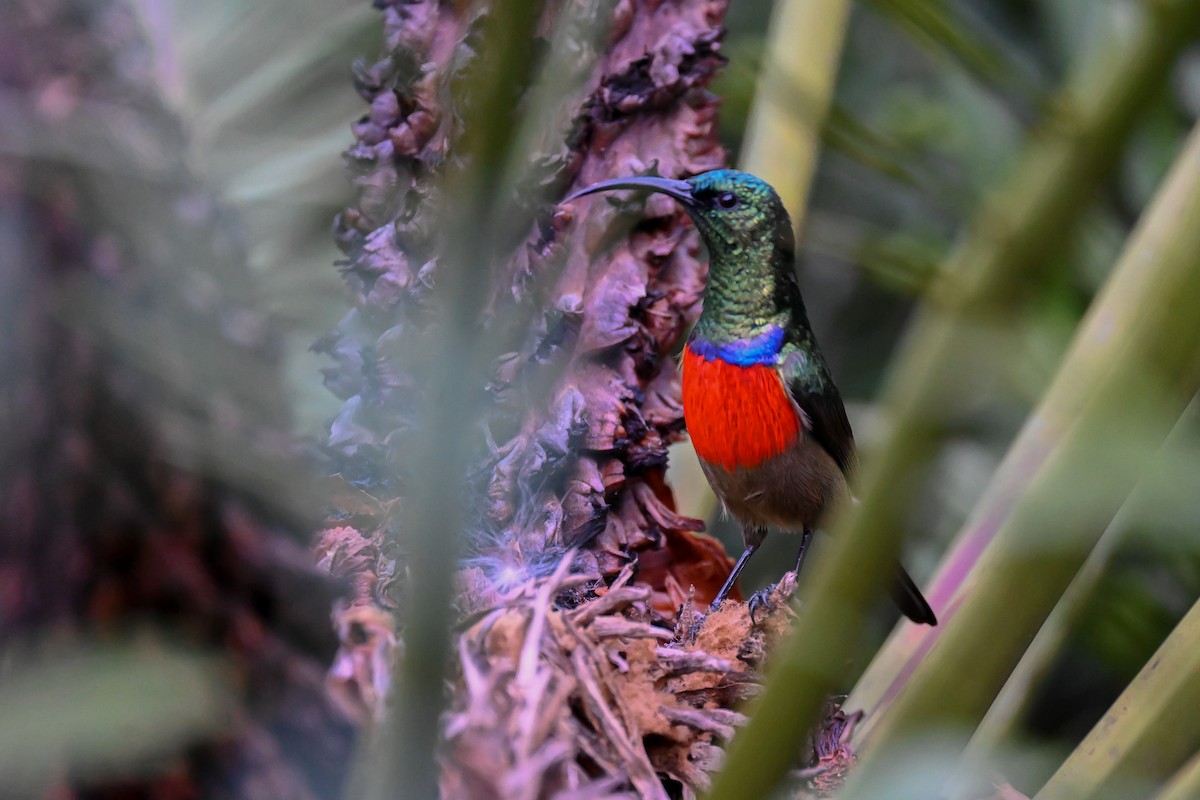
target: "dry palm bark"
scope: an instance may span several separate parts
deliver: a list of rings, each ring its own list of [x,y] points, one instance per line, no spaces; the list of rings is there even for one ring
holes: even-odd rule
[[[168,642],[222,655],[240,698],[222,734],[123,773],[77,776],[67,758],[53,796],[255,799],[333,797],[340,789],[353,729],[327,695],[323,675],[336,646],[328,624],[331,582],[312,565],[303,523],[273,502],[282,500],[248,478],[293,480],[297,457],[286,435],[287,408],[269,324],[257,310],[244,256],[214,200],[187,175],[183,134],[158,102],[134,21],[120,3],[85,0],[13,0],[0,10],[0,77],[5,153],[26,151],[28,158],[0,158],[0,488],[0,644],[8,664],[13,656],[80,642],[136,637],[140,655],[153,665],[157,644]]]
[[[718,49],[725,3],[718,0],[594,3],[550,3],[542,32],[570,13],[607,31],[590,53],[584,35],[577,40],[580,63],[590,64],[582,86],[546,123],[521,196],[536,223],[494,271],[484,319],[453,321],[488,331],[528,319],[518,349],[497,358],[486,386],[488,408],[478,443],[479,460],[464,483],[471,555],[460,575],[461,628],[451,712],[445,722],[443,792],[446,797],[689,796],[705,786],[739,717],[733,706],[755,690],[764,637],[787,621],[774,616],[765,631],[749,632],[744,606],[733,604],[708,620],[696,642],[685,641],[693,617],[689,593],[711,598],[730,566],[720,545],[695,533],[702,525],[677,514],[664,477],[669,443],[684,435],[674,350],[698,313],[704,273],[697,236],[678,207],[659,198],[629,208],[600,201],[560,208],[542,199],[603,178],[655,172],[677,178],[721,166],[725,158],[715,135],[716,98],[703,89],[723,62]],[[337,230],[353,309],[320,347],[335,359],[326,383],[345,402],[328,439],[341,509],[319,544],[323,564],[356,587],[335,615],[343,644],[334,672],[348,704],[358,703],[364,717],[381,711],[392,659],[402,656],[404,609],[396,607],[405,575],[403,539],[433,532],[394,530],[406,480],[405,444],[422,381],[403,345],[430,325],[438,268],[435,246],[439,178],[456,164],[457,119],[452,82],[471,59],[478,7],[428,0],[384,3],[387,52],[358,73],[358,88],[369,104],[348,157],[359,189],[358,203],[341,214]]]

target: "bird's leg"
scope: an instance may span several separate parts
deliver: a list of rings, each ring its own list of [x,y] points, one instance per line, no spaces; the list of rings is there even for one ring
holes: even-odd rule
[[[743,533],[742,538],[746,545],[741,557],[730,572],[730,577],[726,578],[724,587],[717,593],[712,605],[708,607],[709,613],[715,612],[730,594],[733,589],[733,584],[737,582],[739,576],[745,568],[746,563],[762,543],[764,536],[758,531],[747,529]]]
[[[747,608],[752,626],[757,627],[757,621],[756,617],[759,611],[764,607],[770,605],[769,597],[771,593],[777,585],[777,583],[771,583],[751,595],[747,602]]]
[[[795,564],[794,571],[798,577],[808,548],[813,536],[811,528],[805,527],[802,534],[801,542],[799,547]]]
[[[709,613],[717,611],[732,590],[741,572],[749,560],[761,545],[766,536],[766,529],[743,525],[743,538],[745,549],[735,564],[725,582],[710,606]],[[690,628],[689,635],[691,642],[695,640],[707,615],[698,615]]]
[[[751,596],[748,601],[748,609],[752,625],[757,625],[756,616],[759,610],[768,605],[770,593],[775,589],[776,584],[769,584]],[[805,527],[803,531],[794,569],[794,573],[798,576],[813,535],[811,528]]]

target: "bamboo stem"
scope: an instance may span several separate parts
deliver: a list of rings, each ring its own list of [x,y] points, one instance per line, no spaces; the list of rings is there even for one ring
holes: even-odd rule
[[[939,287],[924,306],[905,341],[882,402],[890,423],[879,447],[867,455],[860,493],[863,505],[840,509],[832,527],[838,532],[827,555],[817,550],[819,565],[804,588],[807,599],[793,632],[781,643],[771,665],[766,689],[756,702],[751,720],[732,743],[725,768],[714,782],[713,799],[766,795],[784,775],[830,687],[845,677],[845,661],[861,628],[864,612],[881,586],[898,545],[891,533],[908,508],[913,476],[933,448],[935,426],[964,401],[959,378],[993,340],[979,322],[982,310],[1007,305],[1079,219],[1100,181],[1110,173],[1130,130],[1200,20],[1200,2],[1179,0],[1155,5],[1142,35],[1130,50],[1103,67],[1078,74],[1029,148],[1011,184],[987,204],[945,269]]]
[[[397,661],[393,676],[394,698],[385,723],[366,755],[368,762],[348,796],[372,800],[398,796],[437,797],[439,771],[436,751],[445,699],[445,673],[449,661],[451,608],[455,564],[459,555],[463,517],[462,498],[445,488],[459,485],[470,461],[469,431],[481,413],[477,387],[483,384],[492,349],[479,340],[476,323],[485,300],[487,283],[476,277],[499,256],[497,224],[506,211],[499,184],[519,128],[514,121],[521,78],[530,68],[527,51],[542,4],[499,0],[484,20],[480,60],[473,67],[461,97],[470,99],[463,112],[463,135],[460,149],[466,168],[449,175],[441,220],[441,249],[436,279],[440,310],[448,322],[426,343],[428,392],[422,417],[423,426],[405,456],[417,465],[402,510],[402,531],[409,575],[404,594],[405,655]]]
[[[822,131],[831,106],[851,5],[847,0],[807,0],[803,2],[780,2],[775,5],[767,41],[767,55],[747,126],[741,161],[742,169],[760,176],[775,188],[791,214],[796,237],[800,241],[805,221],[808,196],[816,169]]]
[[[1055,662],[1071,631],[1105,573],[1114,551],[1125,533],[1124,526],[1118,518],[1105,532],[1005,682],[1004,686],[972,735],[963,755],[954,783],[952,797],[962,800],[986,795],[993,778],[991,771],[997,754],[1010,739],[1037,688]]]
[[[1001,508],[1003,521],[954,600],[955,610],[937,644],[865,738],[872,757],[851,781],[864,797],[879,788],[882,770],[874,767],[912,738],[948,725],[973,726],[989,706],[1037,632],[1200,385],[1200,317],[1192,311],[1200,301],[1200,233],[1192,223],[1200,213],[1200,127],[1192,135],[1160,193],[1135,232],[1111,279],[1093,306],[1046,399],[1026,425],[1027,431],[1066,427],[1038,463],[1032,464],[1020,493]],[[1058,399],[1074,400],[1077,392],[1086,396],[1073,418],[1064,417]]]
[[[1200,795],[1200,753],[1197,753],[1182,767],[1175,774],[1158,795],[1156,795],[1155,800],[1192,800]]]
[[[1034,471],[1061,439],[1087,400],[1096,370],[1104,367],[1102,353],[1093,360],[1066,361],[1042,403],[1045,415],[1023,428],[934,577],[927,595],[935,609],[951,615],[961,594],[962,584],[1011,508],[1013,497],[1024,489]],[[1148,57],[1158,61],[1161,48],[1172,46],[1175,54],[1183,41],[1173,25],[1193,33],[1200,22],[1200,3],[1184,0],[1160,8],[1159,16],[1152,16],[1132,52],[1108,65],[1114,73],[1101,93],[1111,100],[1087,104],[1099,113],[1112,113],[1129,103],[1138,92],[1149,94],[1146,85],[1138,89],[1127,80]],[[897,630],[873,660],[848,700],[848,707],[867,711],[867,723],[856,730],[856,742],[868,735],[875,708],[895,695],[913,668],[945,629],[917,630],[904,626]],[[971,350],[960,343],[957,358],[952,353],[954,331],[947,321],[930,323],[926,315],[917,323],[926,322],[927,336],[915,330],[913,346],[905,351],[912,369],[899,368],[897,375],[911,374],[925,364],[948,398],[955,394],[952,369],[963,370],[972,360]],[[898,413],[894,436],[882,448],[896,460],[891,468],[903,473],[904,445],[914,453],[922,451],[922,403],[931,408],[938,401],[910,380],[914,393]],[[1042,262],[1032,253],[1019,262],[1003,259],[989,271],[1033,270]],[[931,358],[921,354],[934,348],[940,340],[951,354],[940,368],[930,365]],[[1103,85],[1090,70],[1083,70],[1078,82],[1080,87]],[[1070,149],[1073,141],[1085,142],[1093,137],[1065,134],[1057,146]],[[1044,191],[1053,191],[1058,181],[1076,181],[1065,174],[1040,183]],[[896,516],[903,510],[903,498],[887,492],[886,484],[880,494],[893,499]],[[1064,194],[1072,194],[1080,212],[1084,206],[1076,187],[1058,186]],[[1029,158],[1024,173],[1052,160],[1047,156]],[[1047,214],[1051,206],[1061,213],[1066,208],[1060,200],[1038,202]],[[1048,238],[1038,246],[1051,250],[1054,224],[1041,231]],[[1045,126],[1051,132],[1071,123],[1069,117]],[[1168,63],[1159,63],[1158,82],[1164,80]],[[879,524],[886,524],[885,507],[875,516]],[[1062,114],[1072,104],[1061,100],[1057,106]],[[1015,243],[1014,248],[1028,251],[1029,244]],[[1095,125],[1112,129],[1113,120]],[[1066,98],[1075,95],[1079,89],[1066,91]],[[1008,192],[1015,201],[1020,192]],[[990,227],[982,222],[975,229]],[[910,458],[907,470],[915,468]]]
[[[1171,482],[1171,475],[1188,456],[1186,438],[1195,426],[1200,404],[1195,399],[1172,431],[1153,467],[1140,481],[1133,494],[1089,554],[1086,561],[1040,629],[971,738],[962,759],[952,796],[964,800],[986,794],[990,784],[990,771],[1002,769],[995,760],[1006,744],[1013,744],[1013,735],[1036,689],[1055,661],[1071,630],[1106,571],[1114,552],[1130,530],[1156,502],[1156,489]]]
[[[1102,718],[1036,796],[1033,800],[1071,800],[1088,797],[1115,796],[1114,787],[1127,781],[1160,781],[1182,766],[1200,744],[1200,630],[1200,603],[1196,603],[1185,617]]]

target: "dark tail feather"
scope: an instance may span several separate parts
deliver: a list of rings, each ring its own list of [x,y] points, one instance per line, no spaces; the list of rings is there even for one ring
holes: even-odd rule
[[[927,624],[933,626],[937,624],[937,619],[933,611],[919,589],[905,570],[901,564],[897,563],[892,588],[892,596],[897,606],[908,619],[917,624]]]

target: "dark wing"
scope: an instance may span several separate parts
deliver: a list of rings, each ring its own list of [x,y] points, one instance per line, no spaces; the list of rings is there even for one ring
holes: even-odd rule
[[[781,376],[793,399],[807,418],[810,433],[834,459],[843,473],[848,477],[854,468],[854,442],[852,430],[839,393],[819,352],[814,347],[785,346],[780,367]]]

